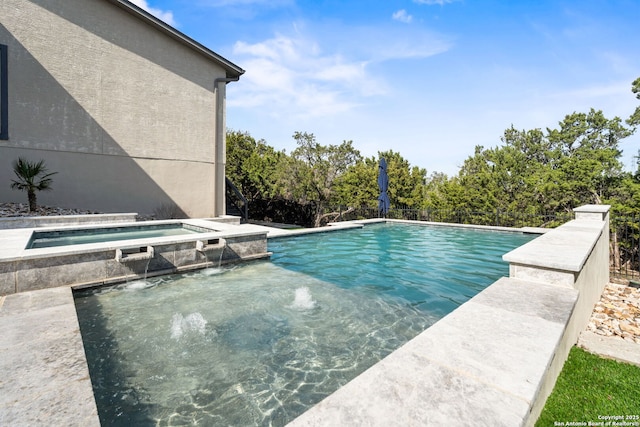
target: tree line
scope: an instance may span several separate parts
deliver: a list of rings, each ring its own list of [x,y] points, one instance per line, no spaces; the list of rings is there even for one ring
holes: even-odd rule
[[[389,178],[389,196],[392,208],[426,210],[509,211],[531,214],[571,212],[573,208],[585,204],[611,204],[615,213],[640,213],[640,168],[625,172],[621,159],[620,143],[633,134],[640,123],[640,106],[625,120],[605,117],[601,110],[567,114],[556,128],[519,130],[512,126],[504,131],[500,144],[491,148],[476,146],[473,154],[465,160],[457,175],[450,176],[437,172],[428,174],[426,169],[411,165],[400,153],[392,150],[380,151],[377,156],[363,157],[350,140],[337,145],[321,145],[312,133],[294,132],[296,147],[290,154],[275,148],[243,131],[232,131],[227,134],[227,175],[249,200],[250,214],[253,219],[292,222],[308,226],[319,226],[348,211],[360,208],[377,208],[379,191],[377,181],[379,158],[386,158]],[[631,84],[631,90],[640,100],[640,77]]]

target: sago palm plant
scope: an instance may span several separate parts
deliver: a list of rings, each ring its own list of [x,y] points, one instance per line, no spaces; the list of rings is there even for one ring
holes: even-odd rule
[[[42,191],[51,190],[52,181],[51,176],[58,172],[48,173],[43,160],[36,162],[31,162],[22,158],[18,158],[18,160],[13,162],[13,169],[17,179],[12,180],[11,188],[27,192],[30,212],[36,212],[37,206],[36,191]]]

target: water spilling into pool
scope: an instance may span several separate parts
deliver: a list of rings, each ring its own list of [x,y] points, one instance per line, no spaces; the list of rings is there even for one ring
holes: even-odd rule
[[[77,294],[76,305],[102,425],[284,425],[413,337],[509,270],[500,255],[532,238],[519,234],[378,224],[360,230],[276,240],[269,243],[274,255],[272,262],[256,262],[229,269],[210,269],[190,274],[161,277]]]

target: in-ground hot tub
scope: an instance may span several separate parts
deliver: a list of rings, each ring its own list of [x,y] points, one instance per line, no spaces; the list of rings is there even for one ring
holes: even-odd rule
[[[92,243],[97,243],[160,237],[175,236],[211,232],[217,230],[191,226],[179,222],[171,223],[99,227],[64,229],[60,230],[40,231],[34,231],[27,245],[26,249],[32,249]]]
[[[171,273],[229,263],[268,257],[265,231],[247,231],[240,227],[228,226],[205,220],[169,220],[122,224],[58,227],[4,231],[7,244],[0,253],[0,295],[61,286],[79,287],[115,283],[145,277]]]

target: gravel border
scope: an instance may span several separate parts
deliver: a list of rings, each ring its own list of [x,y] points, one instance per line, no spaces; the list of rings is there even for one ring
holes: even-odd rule
[[[36,212],[29,212],[28,204],[8,202],[4,203],[0,203],[0,218],[22,217],[45,216],[79,215],[89,215],[102,214],[105,212],[69,208],[65,208],[46,206],[38,206]],[[153,215],[137,215],[137,221],[146,221],[158,219]]]
[[[8,202],[10,203],[0,203],[0,217],[18,217],[41,216],[75,215],[100,214],[101,212],[76,209],[69,209],[56,207],[42,206],[38,206],[36,212],[29,212],[28,204]]]

